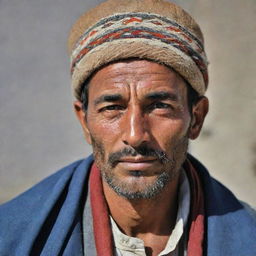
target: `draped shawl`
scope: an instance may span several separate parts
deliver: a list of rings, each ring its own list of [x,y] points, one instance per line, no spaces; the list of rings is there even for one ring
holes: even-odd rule
[[[85,159],[75,162],[57,172],[14,199],[0,206],[0,256],[25,256],[29,255],[54,256],[62,255],[69,256],[83,256],[85,250],[85,255],[91,256],[95,255],[95,246],[93,236],[93,229],[88,224],[88,231],[83,225],[82,220],[84,211],[89,223],[91,218],[88,191],[88,183],[89,175],[93,161],[93,157],[91,156]],[[188,159],[196,170],[200,178],[203,189],[205,213],[204,234],[203,254],[210,256],[228,255],[231,256],[256,256],[256,220],[243,206],[229,190],[217,181],[211,177],[205,167],[198,161],[189,154]]]

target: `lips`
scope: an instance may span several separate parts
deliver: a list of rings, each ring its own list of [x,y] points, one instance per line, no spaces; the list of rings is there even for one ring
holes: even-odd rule
[[[156,158],[147,158],[137,157],[133,158],[127,157],[129,158],[123,158],[119,160],[118,165],[123,167],[124,169],[131,170],[138,170],[142,171],[147,169],[153,166],[157,160]]]
[[[122,158],[118,161],[123,162],[139,163],[144,162],[151,162],[157,160],[155,157],[145,157],[147,158],[143,157],[124,157]]]

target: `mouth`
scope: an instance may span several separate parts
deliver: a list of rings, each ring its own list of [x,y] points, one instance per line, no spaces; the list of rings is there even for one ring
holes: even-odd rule
[[[144,158],[146,157],[125,157],[127,158],[123,158],[118,161],[118,165],[119,165],[128,171],[142,171],[152,167],[157,161],[157,159],[152,157],[150,158],[151,157]]]

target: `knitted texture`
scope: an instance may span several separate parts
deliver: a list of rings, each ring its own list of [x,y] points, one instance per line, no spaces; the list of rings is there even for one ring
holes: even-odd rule
[[[84,81],[96,70],[110,62],[132,58],[136,58],[145,59],[169,66],[181,75],[200,95],[204,94],[208,83],[207,60],[204,50],[203,37],[200,28],[190,16],[183,10],[179,7],[171,3],[158,0],[110,0],[103,3],[82,16],[74,26],[70,34],[69,41],[69,49],[71,57],[71,68],[73,92],[76,98],[80,100],[81,91],[81,87]]]

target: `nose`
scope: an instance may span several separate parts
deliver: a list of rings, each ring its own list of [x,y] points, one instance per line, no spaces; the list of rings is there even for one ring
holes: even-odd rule
[[[128,109],[125,115],[123,122],[123,132],[122,137],[123,143],[130,146],[135,148],[139,146],[148,142],[150,137],[149,134],[149,129],[147,120],[140,107],[138,106],[134,106],[130,108],[132,109]]]

